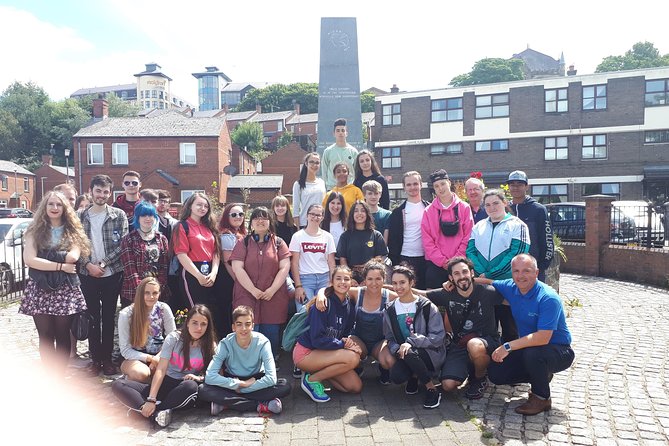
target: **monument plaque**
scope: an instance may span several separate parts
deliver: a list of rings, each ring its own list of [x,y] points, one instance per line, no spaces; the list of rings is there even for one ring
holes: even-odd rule
[[[321,22],[320,66],[318,112],[318,132],[317,149],[320,154],[329,146],[334,144],[333,123],[338,118],[345,118],[347,122],[348,137],[347,142],[360,151],[363,147],[359,73],[356,18],[324,18]]]

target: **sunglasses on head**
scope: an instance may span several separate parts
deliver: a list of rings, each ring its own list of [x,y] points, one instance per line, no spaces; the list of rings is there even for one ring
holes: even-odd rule
[[[124,181],[123,185],[124,184],[126,186],[130,186],[130,185],[134,186],[138,186],[139,184],[139,182],[137,181]]]
[[[232,213],[228,214],[233,218],[242,217],[244,217],[244,213],[240,212],[241,213]]]

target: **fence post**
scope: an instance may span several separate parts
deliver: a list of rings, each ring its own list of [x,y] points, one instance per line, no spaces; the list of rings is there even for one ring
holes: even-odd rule
[[[663,216],[661,220],[663,226],[664,232],[664,241],[663,246],[666,246],[669,241],[669,202],[666,202],[663,204],[664,212]]]
[[[593,276],[599,276],[600,270],[601,247],[609,243],[611,232],[611,204],[615,197],[604,195],[593,195],[584,197],[586,204],[585,233],[586,248],[585,249],[585,274]]]

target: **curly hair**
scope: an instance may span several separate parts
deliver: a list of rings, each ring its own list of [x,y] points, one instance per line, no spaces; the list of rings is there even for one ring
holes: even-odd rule
[[[26,231],[26,236],[30,235],[33,239],[35,247],[37,250],[49,247],[52,241],[51,238],[51,221],[47,212],[47,203],[53,197],[57,198],[63,206],[61,221],[63,228],[63,235],[58,248],[67,251],[76,246],[80,249],[81,255],[83,257],[90,255],[91,249],[89,240],[84,230],[81,222],[70,203],[61,192],[53,191],[48,191],[40,202],[34,215],[32,223],[28,227]]]

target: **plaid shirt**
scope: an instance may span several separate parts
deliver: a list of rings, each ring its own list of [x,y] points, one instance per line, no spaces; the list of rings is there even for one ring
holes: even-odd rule
[[[156,231],[155,243],[149,244],[157,248],[157,257],[155,262],[150,261],[147,250],[148,246],[136,229],[123,238],[121,244],[121,258],[124,273],[121,294],[121,298],[128,302],[133,302],[135,297],[136,290],[141,280],[150,275],[154,275],[158,280],[161,286],[161,299],[164,300],[169,297],[167,285],[167,275],[169,263],[168,244],[167,238],[161,232]]]
[[[102,260],[111,273],[115,274],[123,271],[121,259],[121,240],[128,232],[128,223],[126,215],[122,210],[106,205],[106,210],[107,216],[102,227],[102,238],[105,249],[105,258]],[[89,216],[89,211],[92,206],[90,206],[85,209],[78,212],[80,218],[85,232],[91,241],[91,224]],[[85,265],[91,262],[91,256],[86,257],[82,257],[79,262],[79,273],[85,276],[89,275]]]

